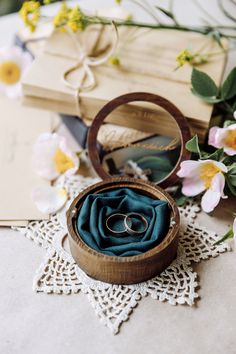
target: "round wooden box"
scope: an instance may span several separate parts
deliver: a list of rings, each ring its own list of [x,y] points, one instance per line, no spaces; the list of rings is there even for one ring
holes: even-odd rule
[[[178,242],[179,224],[179,214],[178,209],[173,199],[162,189],[151,183],[129,178],[114,178],[96,184],[88,188],[78,195],[72,203],[67,214],[67,219],[69,235],[70,248],[73,257],[80,267],[90,276],[94,278],[108,283],[125,284],[139,283],[151,278],[160,273],[172,262],[176,255]],[[76,227],[76,218],[87,195],[107,191],[115,188],[130,188],[143,194],[153,198],[167,201],[171,210],[171,224],[168,233],[160,244],[146,252],[140,255],[127,257],[107,256],[92,249],[85,244],[78,234]]]
[[[189,157],[189,154],[185,148],[185,143],[191,137],[188,125],[185,118],[179,110],[171,103],[165,99],[156,95],[144,93],[133,93],[118,97],[107,104],[99,111],[90,128],[88,139],[88,149],[90,158],[93,165],[99,176],[104,180],[86,189],[77,196],[72,203],[67,213],[67,222],[69,235],[69,242],[72,255],[77,264],[91,277],[101,281],[116,284],[133,284],[145,281],[159,274],[169,266],[176,256],[178,243],[178,238],[180,222],[178,209],[176,203],[169,194],[156,184],[136,179],[123,177],[112,178],[103,170],[97,148],[97,136],[99,128],[109,113],[121,105],[133,101],[146,101],[151,102],[163,108],[172,115],[179,127],[181,140],[181,151],[178,161],[171,174],[159,183],[163,187],[171,186],[176,182],[177,178],[176,173],[181,162]],[[83,241],[78,232],[76,225],[76,220],[85,199],[89,194],[93,194],[111,190],[116,188],[129,188],[153,198],[167,201],[170,208],[170,223],[169,230],[164,238],[158,245],[142,254],[128,257],[109,256],[98,252],[92,249]]]

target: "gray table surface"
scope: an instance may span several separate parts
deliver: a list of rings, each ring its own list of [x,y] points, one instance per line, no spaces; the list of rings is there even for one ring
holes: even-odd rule
[[[55,353],[60,354],[89,353],[116,354],[121,353],[152,354],[156,353],[171,354],[224,353],[231,354],[236,353],[236,307],[235,303],[236,285],[236,257],[234,252],[223,254],[217,258],[202,262],[195,266],[200,287],[198,291],[201,298],[197,301],[195,306],[172,306],[167,303],[161,303],[148,297],[142,300],[131,316],[130,320],[122,325],[120,333],[115,336],[105,327],[100,323],[88,301],[87,296],[81,293],[74,295],[55,295],[37,294],[32,291],[32,280],[36,270],[43,261],[45,251],[16,232],[7,228],[0,228],[0,247],[1,251],[0,266],[0,354],[48,354]],[[199,221],[203,225],[222,233],[226,230],[232,220],[230,213],[235,207],[234,203],[227,201],[211,216],[200,214]],[[14,31],[21,25],[16,14],[0,18],[0,45],[5,45],[10,42]],[[187,0],[175,1],[175,8],[180,17],[187,23],[196,22],[196,10],[194,3]],[[220,22],[221,18],[216,5],[216,0],[207,2],[201,1]],[[98,1],[80,1],[87,8],[98,5]],[[235,54],[232,54],[229,62],[227,71],[235,62]],[[112,1],[100,1],[99,6],[107,6]],[[198,14],[198,21],[202,14]],[[158,3],[163,4],[165,0]]]

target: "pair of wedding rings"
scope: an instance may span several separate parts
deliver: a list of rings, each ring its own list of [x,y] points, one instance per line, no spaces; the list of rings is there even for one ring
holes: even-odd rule
[[[115,235],[120,235],[118,236],[130,234],[131,235],[140,235],[144,233],[147,229],[148,227],[148,223],[146,219],[142,214],[138,213],[131,212],[126,214],[120,213],[115,213],[110,215],[106,220],[106,227],[109,232]],[[117,230],[113,227],[115,223],[120,221],[120,219],[123,223],[122,227],[123,226],[121,230]],[[136,230],[133,224],[134,224],[133,221],[138,220],[140,224],[140,221],[142,226],[141,230]]]

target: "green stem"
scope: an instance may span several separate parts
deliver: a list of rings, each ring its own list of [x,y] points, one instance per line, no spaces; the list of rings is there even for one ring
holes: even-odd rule
[[[127,27],[136,27],[154,29],[161,29],[176,30],[188,32],[192,32],[199,33],[205,35],[206,35],[213,31],[213,30],[220,29],[234,30],[236,33],[236,27],[226,26],[220,26],[222,25],[211,27],[213,26],[209,26],[195,27],[191,26],[187,27],[187,26],[180,25],[156,24],[144,23],[133,21],[116,21],[116,26],[118,27],[122,26]],[[107,19],[99,17],[88,17],[88,24],[96,24],[111,25],[111,21]],[[236,38],[236,35],[224,34],[226,33],[220,33],[221,36],[227,38]]]
[[[213,244],[215,246],[220,244],[226,240],[230,238],[233,238],[233,231],[231,228],[221,239]]]

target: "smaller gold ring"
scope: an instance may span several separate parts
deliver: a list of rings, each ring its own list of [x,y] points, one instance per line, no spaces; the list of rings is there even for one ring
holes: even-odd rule
[[[148,227],[148,223],[146,219],[143,215],[139,213],[134,213],[132,212],[127,214],[125,220],[124,218],[124,223],[126,231],[131,235],[140,235],[144,233],[147,229]],[[144,229],[140,231],[133,230],[132,227],[132,222],[130,227],[127,222],[127,218],[132,220],[132,215],[136,217],[136,218],[141,220],[144,224]]]

